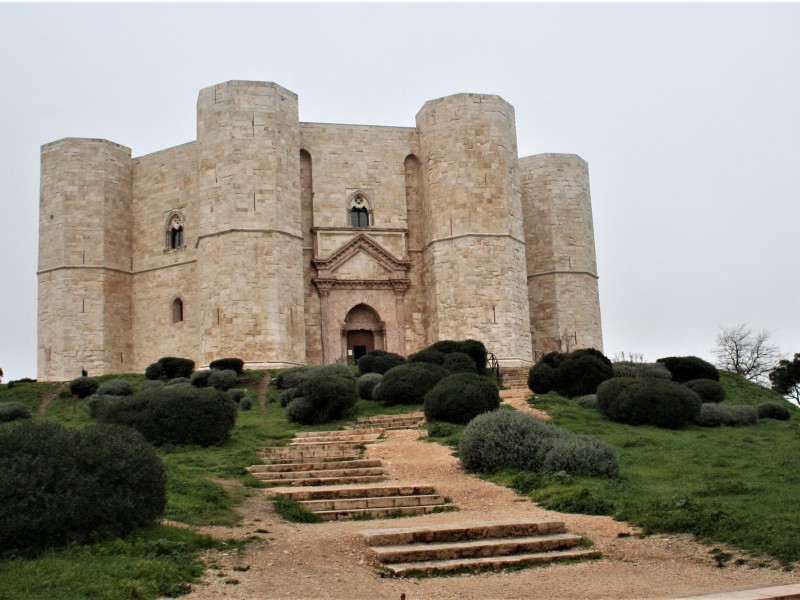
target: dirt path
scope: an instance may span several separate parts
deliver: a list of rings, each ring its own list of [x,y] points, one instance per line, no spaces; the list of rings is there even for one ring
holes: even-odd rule
[[[69,384],[65,383],[62,384],[57,384],[53,386],[41,395],[41,402],[38,408],[38,414],[44,415],[47,409],[47,408],[52,402]]]
[[[272,377],[268,372],[261,380],[258,387],[258,403],[262,406],[264,406],[267,400],[268,387]]]
[[[301,599],[407,599],[625,599],[671,598],[718,591],[797,583],[798,575],[773,569],[730,566],[720,570],[706,547],[692,541],[692,537],[659,535],[640,539],[628,525],[606,517],[561,514],[542,509],[507,489],[464,474],[448,448],[419,439],[420,431],[388,431],[386,441],[368,446],[367,457],[382,459],[393,481],[432,483],[458,507],[461,511],[397,519],[300,525],[285,522],[272,511],[268,490],[258,491],[242,505],[243,523],[237,528],[206,527],[202,530],[220,538],[259,537],[242,554],[213,552],[206,557],[210,567],[206,577],[187,598],[198,600],[223,598],[255,600],[284,598]],[[486,520],[549,517],[564,519],[570,531],[588,536],[605,556],[600,560],[535,568],[512,572],[419,579],[381,578],[373,566],[368,551],[357,532],[368,529]]]

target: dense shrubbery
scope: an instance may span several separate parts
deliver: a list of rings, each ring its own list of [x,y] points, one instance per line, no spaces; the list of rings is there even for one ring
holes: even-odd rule
[[[373,400],[373,392],[376,386],[381,382],[383,375],[378,373],[367,373],[360,376],[357,381],[358,394],[360,398],[367,400]]]
[[[343,418],[353,407],[357,400],[356,380],[351,371],[345,366],[343,370],[336,365],[327,365],[322,367],[311,368],[292,394],[292,398],[287,402],[286,409],[287,420],[305,425],[325,423]]]
[[[221,444],[227,441],[236,420],[237,405],[222,392],[213,388],[196,388],[190,385],[175,385],[138,391],[134,396],[114,398],[109,396],[101,397],[94,409],[90,408],[98,422],[125,425],[140,431],[145,438],[156,445],[171,443],[181,444],[185,443],[206,446]]]
[[[426,420],[431,421],[435,420],[461,424],[466,424],[479,414],[497,409],[501,401],[497,387],[492,380],[473,373],[456,373],[440,380],[424,397],[424,409]],[[453,356],[458,353],[453,353],[446,356]]]
[[[276,375],[274,383],[279,390],[287,390],[292,388],[296,388],[305,377],[309,367],[301,366],[303,367],[295,367],[283,370]]]
[[[468,355],[472,359],[476,366],[476,370],[480,373],[484,371],[486,367],[488,356],[488,352],[484,344],[477,340],[472,339],[462,340],[463,341],[444,340],[434,343],[425,350],[437,352],[447,355],[453,353],[463,353]]]
[[[303,397],[298,396],[289,401],[286,407],[286,413],[287,421],[291,423],[310,424],[314,422],[315,414],[314,406],[311,401]]]
[[[208,367],[212,370],[233,370],[237,375],[241,375],[243,373],[244,361],[238,358],[222,358],[211,362]]]
[[[195,371],[190,378],[190,382],[193,386],[202,388],[203,387],[209,387],[209,379],[214,371],[210,370]]]
[[[118,396],[129,396],[134,394],[134,387],[132,383],[126,380],[120,379],[115,379],[102,382],[94,393],[99,395]]]
[[[598,405],[597,394],[589,394],[580,397],[575,401],[578,405],[584,408],[597,410]]]
[[[238,403],[245,398],[245,390],[238,388],[234,388],[226,391],[226,395],[232,402]]]
[[[695,392],[699,395],[703,403],[721,403],[725,398],[725,389],[719,382],[708,379],[698,379],[687,381],[684,385]]]
[[[755,407],[747,405],[731,405],[708,403],[704,403],[695,419],[695,424],[705,427],[734,426],[740,426],[755,425],[758,421],[758,415]]]
[[[358,371],[360,375],[368,373],[374,373],[383,374],[392,368],[405,363],[406,359],[398,354],[379,350],[373,350],[368,352],[358,360]]]
[[[626,361],[619,361],[612,363],[614,377],[644,378],[647,377],[668,379],[672,379],[672,375],[667,367],[662,363],[641,363]]]
[[[31,415],[29,409],[23,404],[16,402],[6,402],[4,403],[0,403],[0,423],[4,423],[24,419],[30,419]]]
[[[577,435],[540,420],[531,415],[514,411],[497,410],[479,415],[469,423],[462,433],[459,444],[459,455],[465,470],[483,473],[492,473],[508,468],[540,472],[551,471],[565,471],[570,473],[619,477],[619,465],[615,452],[608,444],[597,438]]]
[[[238,382],[238,375],[234,370],[230,369],[224,370],[213,370],[208,379],[208,386],[223,391],[231,390]]]
[[[164,382],[160,380],[155,380],[145,379],[144,381],[140,382],[138,386],[137,391],[143,391],[149,389],[158,388],[164,386]]]
[[[243,411],[248,411],[252,409],[252,401],[248,398],[246,397],[242,397],[244,398],[239,399],[238,404],[239,409]]]
[[[462,352],[454,352],[444,355],[442,366],[453,374],[460,373],[477,373],[477,369],[476,364],[470,356]]]
[[[191,385],[191,379],[187,377],[175,377],[177,378],[170,379],[165,382],[165,386]]]
[[[598,386],[604,381],[613,377],[613,368],[610,360],[600,352],[591,348],[575,350],[568,354],[553,352],[546,355],[530,369],[528,379],[528,387],[535,393],[543,394],[553,391],[563,396],[572,398],[596,392]]]
[[[26,422],[0,429],[0,556],[13,552],[36,553],[48,548],[63,547],[72,542],[114,536],[122,536],[137,528],[152,524],[162,515],[166,502],[166,476],[163,464],[151,446],[137,433],[127,428],[103,425],[73,430],[53,423]]]
[[[100,384],[94,379],[87,377],[78,377],[70,382],[68,386],[72,394],[80,399],[87,398],[96,392]]]
[[[679,383],[683,383],[697,379],[707,379],[719,381],[719,372],[713,365],[695,356],[687,356],[683,357],[666,357],[657,359],[657,363],[663,363],[672,375],[672,380]]]
[[[787,406],[776,402],[763,402],[756,407],[758,418],[763,419],[790,420],[791,414]]]
[[[385,373],[378,387],[374,391],[374,399],[388,406],[402,404],[422,404],[425,396],[439,381],[451,373],[442,367],[428,363],[418,362],[398,366]]]
[[[701,403],[700,396],[685,386],[669,380],[654,378],[614,378],[602,383],[597,389],[598,403],[598,410],[607,418],[613,421],[635,425],[653,425],[658,427],[674,429],[683,427],[693,422],[700,409]]]
[[[175,357],[162,357],[155,363],[148,366],[145,371],[145,378],[152,380],[162,378],[166,379],[185,378],[189,378],[193,373],[195,364],[193,360]]]
[[[433,364],[441,366],[444,362],[445,354],[436,350],[424,349],[412,354],[408,358],[408,363],[421,362]]]

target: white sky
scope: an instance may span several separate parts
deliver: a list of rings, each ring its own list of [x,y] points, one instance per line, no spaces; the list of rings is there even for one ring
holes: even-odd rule
[[[196,139],[196,102],[199,89],[233,79],[273,81],[299,94],[301,121],[411,126],[424,101],[459,92],[498,94],[516,107],[519,155],[553,152],[577,153],[589,162],[606,355],[633,351],[652,361],[661,356],[695,354],[709,359],[719,327],[745,323],[770,330],[787,355],[800,351],[797,276],[800,168],[800,4],[412,4],[0,4],[0,209],[0,363],[6,380],[36,376],[36,355],[39,147],[62,137],[106,138],[132,148],[134,157]]]

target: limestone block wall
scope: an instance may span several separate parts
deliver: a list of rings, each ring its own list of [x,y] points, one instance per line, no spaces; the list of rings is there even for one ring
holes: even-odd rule
[[[545,352],[559,348],[558,340],[567,338],[573,347],[593,347],[602,350],[602,341],[596,259],[589,185],[588,166],[579,156],[567,154],[544,154],[523,158],[519,161],[525,223],[529,301],[530,305],[532,339],[535,351]]]
[[[40,196],[38,377],[45,380],[74,378],[85,368],[91,373],[112,373],[130,371],[132,352],[130,311],[131,215],[131,154],[128,148],[105,140],[69,138],[43,146],[41,151],[42,171]]]
[[[302,265],[303,255],[303,235],[301,229],[300,146],[297,95],[273,83],[233,81],[201,90],[198,101],[198,259],[197,266],[199,303],[201,307],[200,347],[200,366],[223,356],[237,355],[247,363],[262,364],[305,363],[304,293]]]
[[[426,224],[424,258],[430,340],[477,337],[507,365],[526,364],[531,361],[531,353],[528,299],[525,290],[525,256],[517,160],[516,134],[513,108],[500,97],[472,94],[460,94],[427,102],[417,116],[424,179],[422,217]]]

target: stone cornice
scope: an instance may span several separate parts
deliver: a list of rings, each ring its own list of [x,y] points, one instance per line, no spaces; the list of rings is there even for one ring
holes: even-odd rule
[[[336,289],[389,289],[397,291],[402,291],[408,288],[410,284],[410,279],[378,280],[345,280],[316,278],[312,280],[320,291]]]
[[[595,273],[587,271],[567,270],[550,270],[528,275],[527,278],[528,280],[543,276],[550,275],[567,274],[582,275],[586,275],[599,280],[599,276]]]

